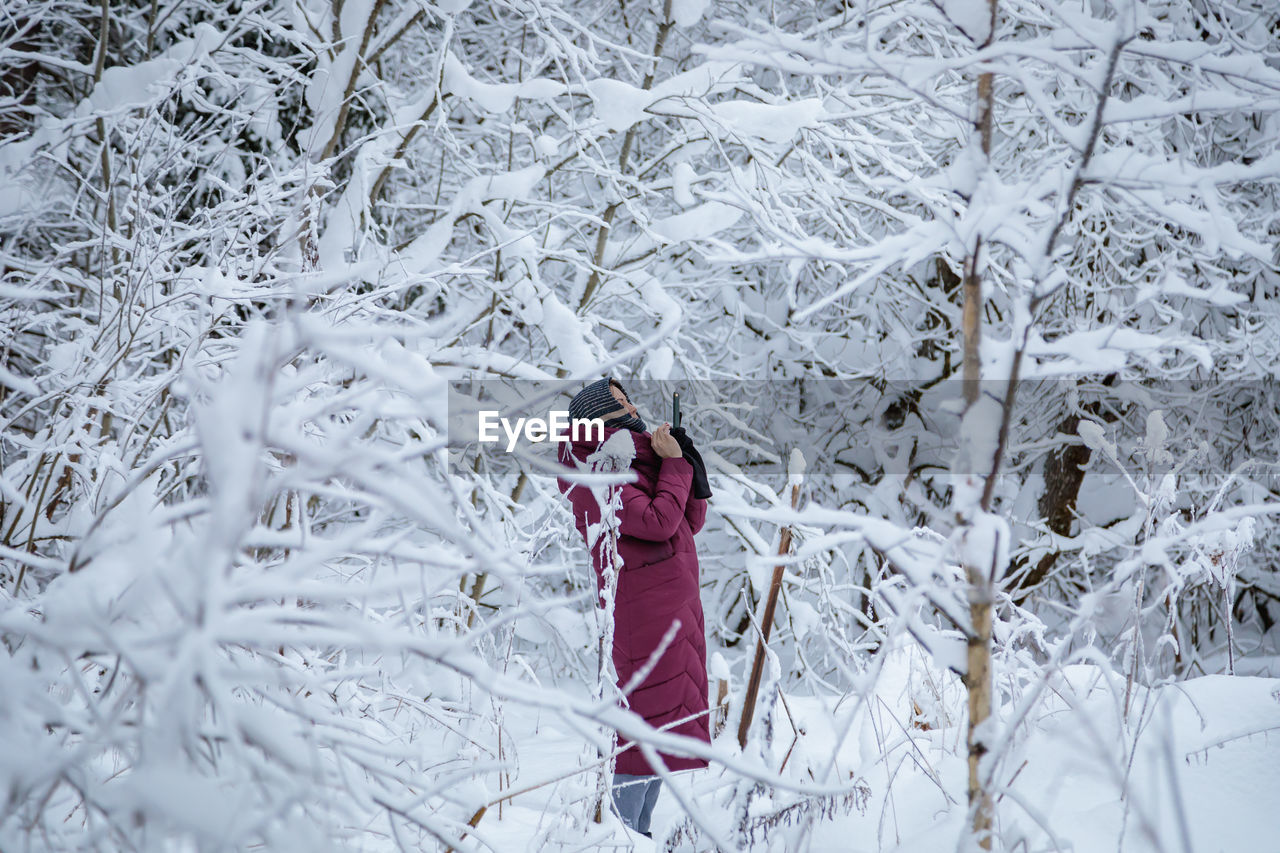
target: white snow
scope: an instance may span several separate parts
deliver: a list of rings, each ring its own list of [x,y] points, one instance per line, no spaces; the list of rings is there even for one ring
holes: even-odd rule
[[[668,243],[674,243],[707,238],[720,233],[736,224],[745,213],[742,209],[726,203],[717,201],[708,201],[681,213],[655,220],[650,227],[661,238]]]
[[[702,18],[710,4],[712,0],[673,0],[671,11],[672,18],[679,27],[690,27],[698,23]]]
[[[942,0],[942,9],[947,18],[958,27],[976,43],[984,43],[991,36],[991,5],[996,0]]]
[[[709,108],[716,121],[724,125],[730,133],[756,137],[775,144],[789,141],[802,129],[816,125],[825,118],[826,111],[821,99],[813,98],[780,104],[767,104],[743,100],[716,103]]]
[[[1096,452],[1100,452],[1113,459],[1116,457],[1116,448],[1114,443],[1106,439],[1106,435],[1102,426],[1094,421],[1082,420],[1077,424],[1077,433],[1087,447]]]
[[[674,201],[682,207],[690,207],[696,203],[691,187],[697,176],[692,166],[685,161],[681,161],[672,168],[672,188]]]
[[[609,436],[597,449],[587,456],[586,460],[592,470],[606,472],[620,472],[625,471],[630,467],[635,455],[635,446],[632,434],[629,430],[618,430]]]
[[[657,379],[666,379],[670,377],[674,362],[674,354],[670,346],[663,345],[656,348],[647,355],[641,371],[641,376]]]
[[[788,462],[788,486],[793,487],[803,485],[804,476],[806,465],[804,454],[799,448],[793,448],[790,452]]]
[[[655,98],[653,94],[623,81],[605,78],[599,78],[588,82],[587,88],[595,107],[596,116],[605,127],[615,132],[625,131],[633,124],[645,117],[645,110]]]
[[[516,98],[544,100],[556,97],[565,91],[564,85],[556,81],[540,78],[534,78],[518,83],[485,83],[472,76],[464,64],[453,52],[449,50],[444,59],[442,91],[469,100],[484,110],[495,113],[502,113],[511,109]]]
[[[535,138],[534,143],[535,149],[540,157],[551,157],[557,154],[560,149],[559,142],[554,138],[546,134],[540,134]]]
[[[196,26],[194,36],[179,42],[156,58],[132,65],[114,66],[104,69],[101,77],[87,97],[77,106],[76,115],[83,116],[116,111],[149,103],[157,94],[173,84],[177,76],[190,66],[196,64],[226,37],[208,22]]]
[[[658,102],[668,100],[675,105],[683,98],[700,98],[731,89],[740,77],[740,64],[732,62],[709,61],[655,83],[649,91],[616,78],[600,77],[587,81],[585,91],[593,101],[596,117],[605,128],[615,132],[625,131],[632,125],[648,117],[648,108]]]
[[[547,338],[559,352],[561,360],[572,369],[582,369],[595,361],[592,348],[586,339],[586,331],[581,319],[552,292],[548,291],[542,297],[542,329]]]

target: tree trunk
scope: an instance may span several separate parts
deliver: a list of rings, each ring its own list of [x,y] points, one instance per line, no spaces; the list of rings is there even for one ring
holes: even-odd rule
[[[766,645],[770,635],[785,566],[780,564],[775,567],[767,597],[760,629],[761,635],[758,641],[744,700],[738,735],[740,747],[745,747],[753,716],[761,679]],[[782,529],[778,551],[778,556],[784,556],[789,552],[791,541],[791,527],[787,526]],[[799,495],[799,485],[792,485],[791,500],[792,510],[797,507]]]
[[[967,666],[964,682],[968,695],[969,725],[967,735],[968,759],[968,801],[972,818],[971,831],[981,849],[990,851],[993,816],[993,803],[989,792],[984,788],[980,771],[981,758],[988,751],[978,729],[989,718],[992,710],[991,640],[992,630],[992,584],[982,568],[966,566],[969,584],[969,598],[971,626],[967,649]]]
[[[982,779],[981,760],[986,751],[984,725],[992,714],[992,632],[995,565],[993,552],[990,566],[965,565],[971,622],[967,645],[967,664],[964,682],[968,696],[968,794],[972,839],[981,850],[991,850],[994,802]],[[978,398],[981,375],[980,353],[982,296],[980,258],[982,239],[980,233],[975,239],[972,252],[965,264],[963,325],[964,341],[964,394],[967,406],[972,406]],[[978,77],[976,130],[979,134],[984,169],[990,158],[994,107],[993,73],[984,71]],[[984,489],[980,510],[987,511],[998,462],[995,458]],[[996,22],[997,0],[989,0],[990,25],[981,48],[987,47],[993,40]],[[1009,381],[1016,382],[1016,372]]]

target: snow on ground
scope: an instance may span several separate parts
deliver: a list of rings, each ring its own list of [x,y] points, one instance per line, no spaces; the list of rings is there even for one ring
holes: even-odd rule
[[[1210,675],[1150,690],[1134,688],[1128,724],[1122,722],[1125,680],[1094,665],[1073,665],[1057,674],[1021,727],[1000,777],[1013,780],[996,806],[1005,849],[1193,853],[1280,850],[1280,815],[1275,798],[1280,789],[1280,679]],[[928,671],[918,650],[911,648],[889,655],[868,699],[788,695],[774,707],[773,767],[797,782],[863,778],[871,793],[863,811],[837,806],[833,818],[816,820],[807,847],[799,839],[801,821],[787,822],[757,834],[749,849],[913,853],[954,850],[965,820],[966,767],[963,693],[953,674]],[[557,840],[556,825],[590,796],[591,774],[583,772],[519,795],[498,815],[494,809],[482,820],[476,837],[499,850],[540,850]],[[562,776],[593,761],[594,751],[560,721],[545,713],[512,723],[519,768],[504,789],[515,790]],[[715,767],[674,775],[681,792],[709,824],[732,838],[734,817],[728,804],[734,777]],[[654,843],[627,831],[610,815],[591,839],[596,849],[656,850],[686,816],[676,796],[664,788],[653,818]],[[717,750],[738,753],[731,725],[716,740]],[[1258,847],[1260,838],[1277,840],[1273,848]],[[784,793],[773,793],[775,806],[786,802]],[[714,849],[704,840],[695,849]]]

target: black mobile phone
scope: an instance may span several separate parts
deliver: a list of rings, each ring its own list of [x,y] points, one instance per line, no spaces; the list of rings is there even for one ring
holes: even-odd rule
[[[672,421],[671,421],[673,428],[678,428],[680,425],[680,417],[679,394],[678,392],[673,392],[672,399]]]

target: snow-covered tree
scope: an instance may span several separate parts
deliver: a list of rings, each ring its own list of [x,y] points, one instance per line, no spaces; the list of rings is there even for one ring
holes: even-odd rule
[[[708,635],[729,695],[730,723],[709,750],[713,769],[671,789],[670,849],[785,845],[816,850],[855,827],[892,850],[898,809],[944,836],[1005,850],[1093,843],[1034,789],[1053,760],[1050,732],[1077,738],[1125,807],[1114,831],[1151,849],[1185,848],[1216,823],[1160,818],[1181,793],[1145,794],[1136,780],[1177,748],[1200,755],[1165,680],[1178,679],[1212,739],[1231,745],[1254,730],[1200,699],[1232,695],[1241,708],[1266,708],[1268,681],[1199,679],[1218,672],[1272,675],[1278,609],[1276,501],[1280,80],[1277,10],[1264,0],[963,0],[595,3],[584,0],[203,0],[181,4],[60,0],[7,7],[0,15],[0,673],[3,682],[0,848],[509,849],[602,844],[617,825],[592,821],[607,731],[665,750],[700,748],[651,730],[589,689],[600,682],[594,582],[553,477],[528,460],[486,450],[461,465],[450,453],[450,387],[618,376],[659,421],[672,387],[688,393],[687,427],[709,459],[717,491],[701,544]],[[771,577],[783,567],[760,707],[745,750],[735,736]],[[989,725],[965,701],[982,693],[966,645],[990,663]],[[802,500],[792,502],[782,461],[801,445],[809,461]],[[964,812],[969,754],[976,808]]]

